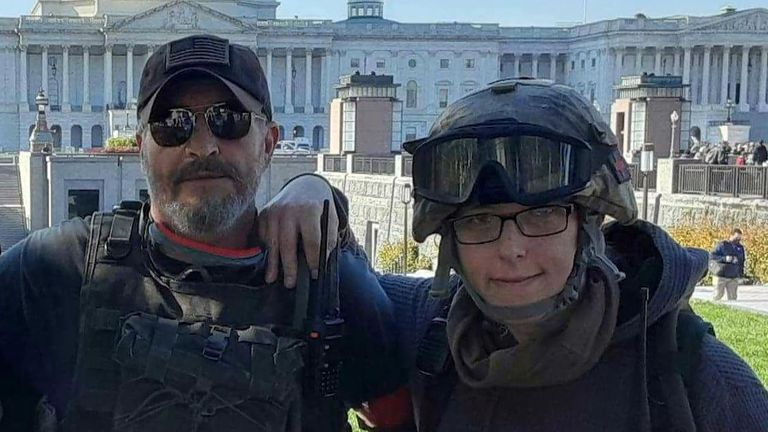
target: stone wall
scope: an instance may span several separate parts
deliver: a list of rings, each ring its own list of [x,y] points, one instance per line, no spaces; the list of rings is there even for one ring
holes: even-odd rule
[[[91,189],[99,191],[99,210],[106,211],[123,200],[139,200],[141,189],[147,189],[146,180],[141,169],[138,155],[54,155],[46,157],[21,151],[19,165],[22,193],[28,227],[33,230],[57,224],[68,218],[68,192],[73,189]],[[300,174],[314,171],[317,165],[316,158],[312,155],[307,156],[276,156],[262,178],[256,197],[257,206],[262,206],[280,190],[286,181]],[[47,177],[50,181],[44,184]]]
[[[410,177],[321,172],[324,177],[348,196],[350,205],[350,224],[360,244],[365,246],[371,240],[366,237],[370,235],[369,224],[379,224],[379,243],[402,241],[404,229],[404,206],[400,200],[403,185],[410,183]],[[663,227],[687,225],[700,225],[712,223],[730,226],[761,225],[768,225],[768,200],[677,194],[661,194],[658,218],[658,224]],[[437,250],[437,238],[429,238],[420,246],[420,250],[431,258],[435,259]],[[649,193],[648,218],[653,221],[657,194]],[[637,207],[642,210],[643,196],[642,192],[636,192]],[[412,211],[409,205],[408,226],[410,231]]]

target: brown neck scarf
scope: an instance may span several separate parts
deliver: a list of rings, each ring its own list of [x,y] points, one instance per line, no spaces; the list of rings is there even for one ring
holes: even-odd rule
[[[486,319],[466,291],[462,288],[456,293],[448,317],[447,331],[450,347],[459,377],[466,384],[475,388],[510,387],[514,388],[537,387],[561,384],[576,379],[596,364],[610,342],[616,325],[619,297],[618,284],[603,276],[600,270],[591,268],[586,279],[581,298],[565,310],[542,321],[516,325],[505,325],[512,334],[519,332],[528,336],[521,343],[507,342],[489,332]]]

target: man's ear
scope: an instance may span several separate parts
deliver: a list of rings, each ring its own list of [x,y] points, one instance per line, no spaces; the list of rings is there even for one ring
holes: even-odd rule
[[[272,156],[279,138],[279,130],[276,123],[272,122],[268,124],[267,134],[266,132],[264,142],[265,148],[265,154]]]

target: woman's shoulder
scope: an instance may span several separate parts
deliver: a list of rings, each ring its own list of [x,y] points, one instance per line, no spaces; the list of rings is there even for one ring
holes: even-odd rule
[[[742,358],[723,342],[707,334],[702,342],[701,352],[698,366],[688,389],[691,400],[691,407],[702,431],[733,430],[768,431],[768,391],[749,365]]]

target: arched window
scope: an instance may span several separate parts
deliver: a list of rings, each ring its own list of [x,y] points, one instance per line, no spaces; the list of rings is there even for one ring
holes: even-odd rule
[[[279,131],[279,140],[283,140],[285,137],[285,131],[283,126],[281,125],[278,127]]]
[[[62,139],[62,130],[60,125],[53,125],[51,128],[51,132],[53,136],[53,147],[56,151],[61,149]]]
[[[78,149],[82,148],[82,128],[78,125],[74,125],[71,129],[71,137],[70,141],[73,148]]]
[[[315,126],[313,130],[313,149],[318,150],[324,147],[324,128],[321,126]]]
[[[418,104],[418,84],[412,80],[407,83],[406,88],[406,108],[417,108]]]
[[[103,134],[103,130],[101,125],[94,125],[91,130],[91,148],[102,148],[104,140]]]
[[[293,130],[293,138],[304,137],[304,128],[301,126],[295,126]]]

